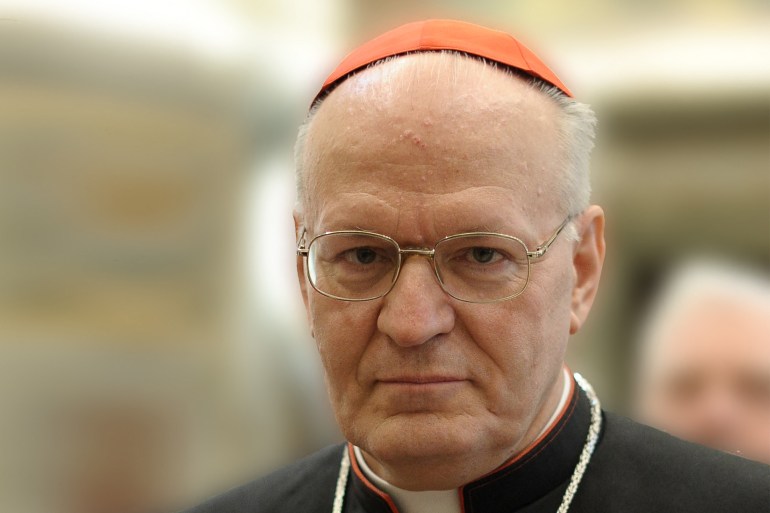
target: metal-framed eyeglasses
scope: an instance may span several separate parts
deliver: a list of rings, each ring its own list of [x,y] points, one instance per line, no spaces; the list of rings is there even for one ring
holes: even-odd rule
[[[302,229],[297,245],[297,255],[306,258],[306,273],[313,288],[322,295],[342,301],[366,301],[381,298],[393,289],[406,257],[412,255],[423,256],[430,259],[436,277],[442,289],[454,299],[472,303],[491,303],[513,299],[523,293],[529,281],[532,263],[543,257],[574,216],[570,215],[564,220],[547,240],[531,252],[522,240],[514,236],[489,232],[471,232],[447,236],[436,243],[433,248],[402,248],[390,237],[370,231],[356,230],[331,231],[319,235],[306,242],[306,229]]]

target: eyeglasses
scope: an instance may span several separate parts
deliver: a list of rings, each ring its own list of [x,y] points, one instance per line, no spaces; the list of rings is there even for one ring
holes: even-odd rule
[[[574,216],[568,216],[548,239],[533,251],[529,251],[525,243],[517,237],[496,233],[474,232],[451,235],[439,241],[433,248],[402,248],[390,237],[369,231],[353,230],[327,232],[313,238],[305,245],[306,229],[302,230],[297,246],[297,255],[307,259],[306,272],[312,287],[323,296],[345,301],[367,301],[383,297],[394,287],[405,258],[410,255],[424,256],[430,259],[439,284],[446,293],[457,300],[473,303],[490,303],[508,300],[516,297],[524,291],[529,281],[531,264],[545,255],[549,248]]]

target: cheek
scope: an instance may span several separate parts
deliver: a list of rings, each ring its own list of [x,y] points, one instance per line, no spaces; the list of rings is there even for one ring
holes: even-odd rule
[[[530,363],[534,367],[553,359],[561,359],[564,354],[569,337],[570,315],[571,300],[568,289],[559,284],[548,290],[536,286],[524,292],[530,294],[526,301],[522,301],[520,310],[514,313],[510,317],[514,332],[521,344],[525,344],[528,352],[535,359]]]
[[[509,303],[503,303],[493,311],[486,305],[487,311],[470,312],[467,324],[471,336],[483,352],[491,368],[487,372],[497,401],[513,406],[518,410],[542,399],[560,372],[564,361],[569,333],[570,298],[563,286],[555,285],[559,288],[547,290],[541,287],[528,288],[523,295]]]
[[[313,320],[314,335],[319,353],[326,372],[326,376],[330,397],[335,404],[346,398],[355,399],[358,385],[358,370],[362,358],[376,327],[376,310],[369,303],[348,303],[326,298],[314,293],[309,300],[310,314]]]
[[[572,293],[574,281],[571,266],[563,265],[563,272],[547,276],[535,276],[542,279],[543,287],[533,286],[533,298],[530,316],[533,320],[530,334],[534,343],[539,345],[538,351],[549,358],[559,358],[563,363],[570,334],[570,326],[572,307]]]
[[[470,336],[484,354],[482,358],[487,361],[488,367],[484,371],[493,387],[494,394],[507,397],[514,396],[527,403],[536,395],[546,392],[547,385],[558,375],[563,363],[568,331],[568,307],[560,322],[555,322],[553,309],[543,309],[535,303],[525,305],[521,304],[492,313],[471,316],[467,324]]]

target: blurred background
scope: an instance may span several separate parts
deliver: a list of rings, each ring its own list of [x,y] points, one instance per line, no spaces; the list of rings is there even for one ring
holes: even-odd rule
[[[338,439],[328,410],[316,353],[307,332],[294,272],[292,144],[295,131],[322,80],[346,52],[377,33],[404,22],[431,17],[456,17],[513,32],[549,63],[580,99],[593,105],[600,121],[594,168],[594,198],[608,213],[608,261],[598,302],[588,325],[573,341],[568,361],[592,382],[608,408],[627,413],[635,325],[668,268],[682,259],[709,254],[770,272],[770,6],[760,0],[421,1],[330,0],[88,1],[0,0],[0,510],[21,513],[124,513],[177,510]]]

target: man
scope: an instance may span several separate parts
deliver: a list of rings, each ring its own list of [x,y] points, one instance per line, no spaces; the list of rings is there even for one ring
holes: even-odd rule
[[[767,278],[744,269],[711,262],[693,262],[677,269],[664,288],[644,327],[641,343],[637,389],[637,406],[639,419],[679,437],[770,464],[770,283]]]
[[[348,445],[328,448],[286,469],[214,499],[194,512],[340,512],[415,513],[580,511],[584,512],[719,511],[766,512],[770,499],[770,468],[680,442],[663,434],[600,411],[598,399],[581,377],[577,383],[563,365],[567,340],[585,321],[596,293],[604,255],[603,210],[589,204],[588,157],[592,143],[594,119],[589,108],[571,99],[569,89],[533,54],[508,35],[466,23],[436,20],[406,25],[377,38],[350,54],[325,83],[299,136],[297,147],[298,207],[295,216],[298,244],[298,273],[312,331],[325,368],[331,404]]]

